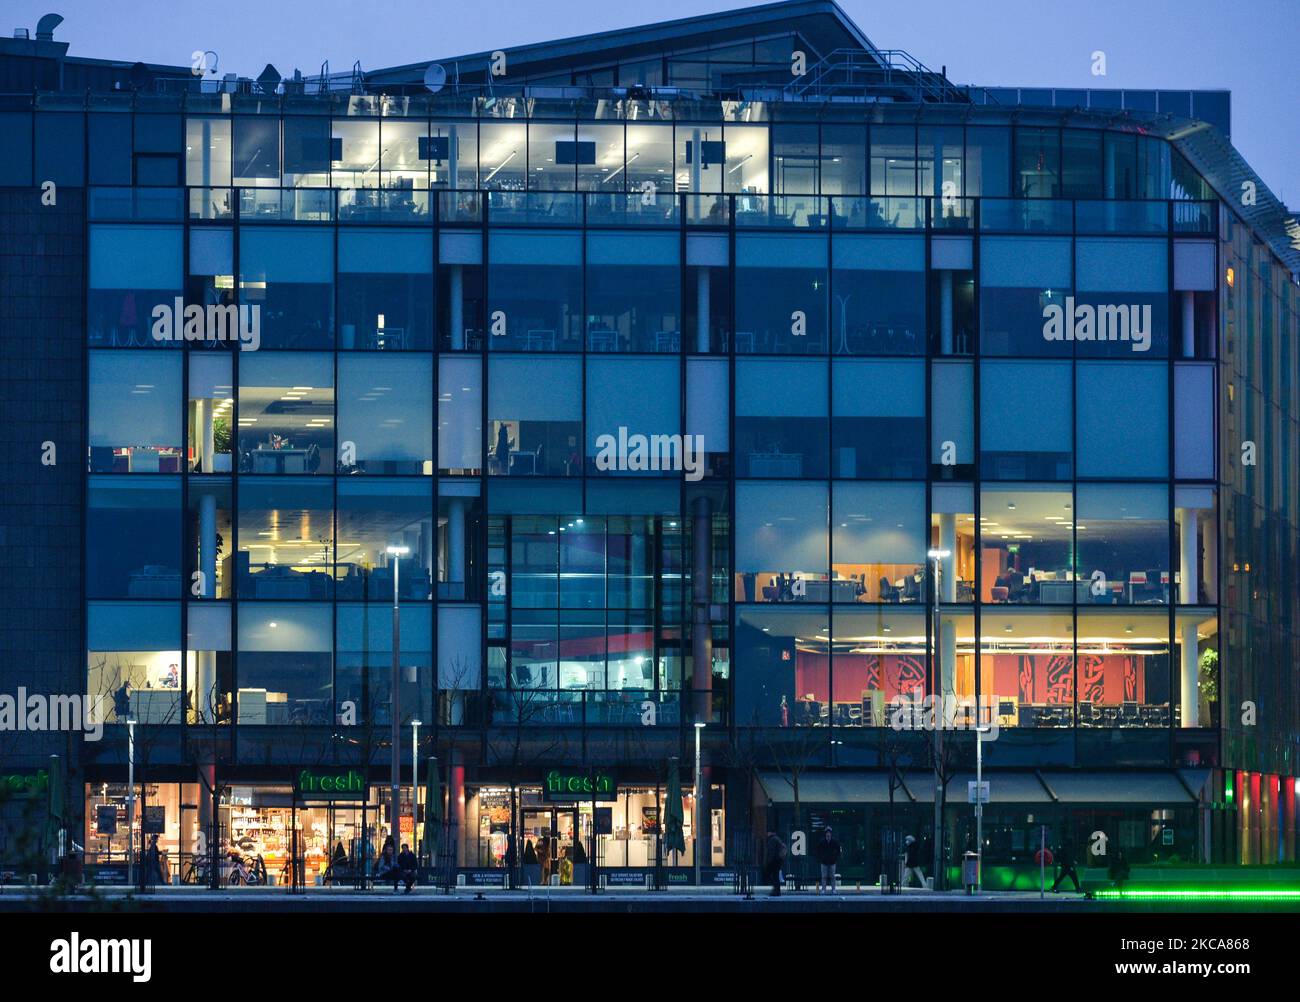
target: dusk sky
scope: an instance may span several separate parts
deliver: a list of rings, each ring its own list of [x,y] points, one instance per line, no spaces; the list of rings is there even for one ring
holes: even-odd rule
[[[841,6],[878,48],[901,48],[936,69],[945,64],[954,82],[991,85],[1232,90],[1233,142],[1272,190],[1294,209],[1300,205],[1300,86],[1295,49],[1300,41],[1300,0],[977,0],[931,0],[923,4],[841,0]],[[313,74],[327,58],[333,71],[346,70],[357,60],[370,69],[613,29],[748,6],[719,0],[659,0],[655,4],[612,3],[607,0],[477,0],[473,4],[402,0],[360,5],[353,0],[232,0],[199,3],[188,0],[8,0],[1,29],[34,28],[39,17],[52,10],[66,17],[54,37],[70,42],[73,55],[188,65],[194,49],[216,50],[220,71],[255,76],[269,61],[287,76],[295,67]],[[1106,52],[1107,76],[1092,76],[1091,52]]]

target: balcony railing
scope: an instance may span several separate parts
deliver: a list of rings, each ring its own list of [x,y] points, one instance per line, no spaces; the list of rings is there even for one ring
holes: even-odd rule
[[[629,228],[678,227],[750,230],[834,230],[902,232],[1156,235],[1169,233],[1214,236],[1218,230],[1216,201],[1022,199],[995,197],[958,197],[717,193],[565,192],[476,190],[194,187],[190,188],[91,187],[88,212],[92,221],[171,221],[269,223],[337,222],[347,224]]]
[[[710,725],[722,725],[728,722],[725,687],[710,691],[621,689],[492,689],[485,694],[476,690],[438,690],[439,726],[506,729],[569,728],[645,728],[648,733],[690,728],[698,718]]]

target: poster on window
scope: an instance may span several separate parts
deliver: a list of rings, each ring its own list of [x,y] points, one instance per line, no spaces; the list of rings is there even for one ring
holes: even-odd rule
[[[163,834],[165,830],[165,806],[147,806],[144,809],[143,828],[144,834]]]
[[[641,829],[644,834],[657,834],[659,831],[659,806],[643,806],[641,810]]]

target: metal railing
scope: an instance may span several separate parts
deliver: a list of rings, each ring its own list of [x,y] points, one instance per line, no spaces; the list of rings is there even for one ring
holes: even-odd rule
[[[783,93],[791,98],[819,100],[858,96],[865,97],[886,95],[908,99],[918,102],[971,103],[967,90],[951,83],[943,73],[933,71],[903,50],[838,49],[831,52],[784,88]]]
[[[1085,199],[1035,199],[982,197],[712,193],[672,193],[354,188],[191,187],[163,188],[96,187],[89,190],[89,217],[93,222],[130,221],[305,223],[539,227],[706,228],[749,230],[845,230],[911,232],[947,232],[1148,235],[1216,235],[1218,215],[1216,201]]]

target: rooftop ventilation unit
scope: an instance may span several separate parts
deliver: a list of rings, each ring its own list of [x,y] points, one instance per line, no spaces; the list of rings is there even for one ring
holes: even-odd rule
[[[53,32],[65,19],[60,15],[55,13],[48,13],[41,18],[38,23],[36,37],[38,41],[53,41]]]

